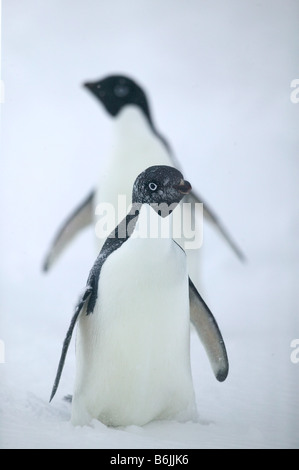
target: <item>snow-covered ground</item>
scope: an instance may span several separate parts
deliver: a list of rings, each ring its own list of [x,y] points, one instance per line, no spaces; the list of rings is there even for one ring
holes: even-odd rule
[[[297,0],[226,1],[134,0],[73,1],[3,0],[2,5],[2,77],[5,87],[5,102],[1,106],[1,308],[0,351],[5,348],[0,361],[0,448],[107,448],[111,449],[266,448],[299,448],[299,354],[291,341],[299,339],[298,290],[299,266],[298,177],[299,103],[291,101],[291,82],[299,77],[298,47],[299,7]],[[153,422],[143,427],[108,428],[97,421],[84,428],[73,428],[70,423],[70,405],[61,398],[71,392],[75,367],[72,342],[58,394],[49,405],[49,398],[64,336],[79,294],[84,285],[94,258],[93,234],[88,229],[73,244],[48,275],[41,273],[42,260],[57,227],[63,219],[96,183],[109,143],[111,122],[97,103],[81,86],[83,81],[102,77],[113,72],[126,73],[140,82],[149,93],[157,126],[169,140],[183,167],[185,176],[215,210],[246,253],[248,263],[242,264],[209,226],[205,225],[202,270],[202,291],[222,330],[230,359],[230,374],[224,383],[216,382],[198,338],[192,332],[191,355],[200,421],[196,423]]]

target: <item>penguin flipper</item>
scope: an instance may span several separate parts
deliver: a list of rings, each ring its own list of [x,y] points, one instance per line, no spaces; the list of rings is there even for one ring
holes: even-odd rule
[[[205,349],[215,376],[217,380],[221,382],[225,380],[228,374],[229,366],[227,354],[224,342],[220,330],[212,313],[201,297],[190,278],[189,279],[189,290],[190,312],[191,321],[194,326]]]
[[[93,204],[95,193],[94,189],[88,196],[70,215],[62,225],[57,234],[45,258],[43,265],[43,271],[47,272],[51,267],[64,249],[78,233],[80,231],[87,226],[92,224],[93,216]]]
[[[54,383],[49,401],[51,402],[57,390],[60,380],[65,361],[69,345],[71,341],[73,331],[79,315],[89,299],[93,289],[89,284],[86,288],[84,293],[77,305],[65,338],[63,344],[61,355]]]
[[[203,203],[203,212],[204,216],[209,222],[215,226],[226,241],[230,246],[240,260],[244,262],[246,259],[243,253],[236,243],[215,214],[203,200],[192,190],[185,198],[186,202],[197,203]]]

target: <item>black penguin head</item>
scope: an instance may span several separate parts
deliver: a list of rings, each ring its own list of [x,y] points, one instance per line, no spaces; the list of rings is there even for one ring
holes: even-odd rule
[[[150,112],[148,102],[145,94],[141,87],[133,80],[123,75],[112,75],[94,82],[88,82],[84,83],[84,86],[89,89],[104,106],[108,112],[113,116],[117,116],[120,111],[127,105],[135,105],[141,108],[151,123]]]
[[[133,188],[132,202],[140,204],[149,204],[160,216],[165,217],[171,213],[184,196],[191,191],[191,186],[189,182],[185,180],[180,171],[173,167],[160,165],[158,166],[151,166],[141,173],[136,179]]]

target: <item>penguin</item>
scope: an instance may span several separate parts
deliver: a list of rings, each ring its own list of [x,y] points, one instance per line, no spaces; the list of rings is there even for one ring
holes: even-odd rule
[[[56,393],[74,328],[77,326],[76,343],[76,370],[71,412],[72,425],[88,425],[94,418],[109,426],[144,425],[155,420],[197,421],[198,417],[190,361],[190,316],[206,351],[216,378],[223,382],[228,374],[228,359],[224,342],[216,320],[189,277],[185,251],[172,239],[170,227],[173,213],[183,197],[190,194],[191,186],[179,170],[172,167],[159,165],[150,167],[139,174],[133,185],[131,209],[106,240],[89,274],[86,285],[77,305],[65,338],[50,401]],[[155,230],[161,222],[161,231]]]
[[[179,163],[176,159],[167,141],[156,128],[153,121],[148,98],[143,88],[132,79],[123,75],[110,75],[102,79],[92,82],[87,82],[83,85],[103,106],[114,122],[115,138],[106,162],[102,169],[97,186],[71,214],[61,226],[45,258],[43,265],[43,270],[48,271],[71,240],[84,228],[92,224],[96,228],[102,214],[97,214],[97,206],[103,202],[112,204],[117,209],[119,195],[125,195],[129,205],[131,197],[131,189],[136,177],[144,168],[155,165],[165,165],[174,167],[182,171]],[[239,258],[244,261],[245,257],[216,215],[196,192],[192,190],[185,200],[192,203],[192,218],[196,220],[196,203],[203,203],[203,214],[206,220],[212,223],[222,235]],[[201,242],[195,250],[194,245],[188,248],[188,241],[180,229],[179,234],[175,239],[186,251],[190,273],[196,285],[200,286],[199,275],[199,257]],[[97,233],[96,240],[96,251],[100,250],[109,231],[106,236],[102,236]],[[198,217],[195,226],[197,240],[201,240],[201,225]],[[125,214],[120,213],[117,222],[118,224]]]

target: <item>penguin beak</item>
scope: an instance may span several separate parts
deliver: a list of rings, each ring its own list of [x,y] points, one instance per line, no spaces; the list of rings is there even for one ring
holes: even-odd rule
[[[84,85],[83,86],[89,89],[92,89],[94,85],[92,82],[86,82],[82,84]]]
[[[178,190],[181,194],[189,194],[192,188],[190,183],[188,181],[181,179],[180,183],[178,185],[174,185],[173,187]]]

